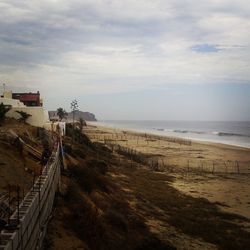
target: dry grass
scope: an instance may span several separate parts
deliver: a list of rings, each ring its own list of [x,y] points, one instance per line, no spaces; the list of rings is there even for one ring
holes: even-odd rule
[[[141,247],[145,246],[145,242],[151,241],[154,246],[161,246],[161,248],[152,248],[155,249],[175,249],[172,247],[162,242],[151,233],[149,231],[142,218],[133,212],[117,187],[115,192],[114,190],[114,185],[102,175],[90,167],[84,166],[71,166],[69,170],[72,175],[69,181],[67,191],[63,199],[63,206],[66,211],[64,216],[65,228],[72,231],[87,245],[89,249],[102,249],[106,250],[127,249],[144,249]]]
[[[94,145],[95,150],[89,150],[86,155],[85,159],[74,158],[78,164],[73,164],[69,165],[68,172],[62,179],[63,184],[67,186],[67,190],[62,197],[60,197],[59,208],[62,214],[54,219],[55,225],[63,220],[64,229],[60,229],[79,238],[88,249],[116,250],[138,249],[142,249],[149,243],[155,247],[150,249],[175,249],[169,244],[161,242],[157,237],[150,232],[142,217],[132,210],[130,206],[126,200],[122,190],[109,178],[111,177],[105,173],[110,170],[109,166],[114,159],[107,148],[99,145]],[[101,158],[103,150],[105,154],[99,161],[95,157],[98,152]],[[58,236],[54,234],[52,238],[52,244],[57,241]],[[74,144],[74,148],[81,145]]]
[[[108,181],[103,176],[93,169],[89,167],[74,166],[73,164],[73,166],[69,166],[69,168],[72,178],[74,178],[79,185],[83,191],[90,194],[93,190],[100,190],[105,192],[109,192],[109,188],[107,184]]]

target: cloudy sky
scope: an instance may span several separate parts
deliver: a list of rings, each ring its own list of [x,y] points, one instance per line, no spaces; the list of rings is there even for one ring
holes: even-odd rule
[[[55,109],[61,106],[69,110],[71,99],[77,99],[81,109],[94,112],[99,119],[143,119],[178,120],[250,120],[250,0],[244,0],[131,0],[36,0],[0,0],[0,80],[2,93],[2,82],[6,83],[8,89],[19,91],[40,91],[44,97],[47,109]]]

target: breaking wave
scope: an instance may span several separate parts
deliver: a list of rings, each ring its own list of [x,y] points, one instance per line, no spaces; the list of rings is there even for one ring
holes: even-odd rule
[[[173,130],[173,132],[180,133],[186,133],[201,134],[206,134],[206,132],[204,131],[199,131],[185,130]]]
[[[215,132],[202,131],[186,130],[182,130],[178,129],[176,130],[172,130],[171,132],[186,134],[188,133],[195,134],[212,134],[218,136],[229,136],[246,137],[250,137],[250,135],[243,134],[237,133],[224,132],[220,132],[214,131]],[[164,130],[162,129],[158,129],[156,130],[162,131]],[[171,131],[165,129],[164,131]]]
[[[213,132],[214,135],[223,136],[233,136],[246,137],[250,137],[249,135],[246,135],[237,133],[233,133],[221,132],[215,132],[217,131]]]

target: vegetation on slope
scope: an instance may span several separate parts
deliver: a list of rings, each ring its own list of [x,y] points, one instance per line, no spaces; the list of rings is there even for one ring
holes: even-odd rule
[[[132,210],[128,202],[125,198],[124,193],[118,185],[112,182],[108,173],[114,163],[112,158],[110,150],[103,146],[92,144],[83,134],[76,142],[72,143],[72,137],[76,141],[74,135],[70,134],[64,141],[65,145],[68,170],[63,173],[62,182],[62,194],[58,196],[55,217],[49,228],[49,233],[46,242],[46,248],[57,249],[63,247],[67,249],[79,248],[95,250],[100,249],[114,250],[121,249],[160,249],[164,250],[171,249],[175,249],[172,245],[161,241],[153,234],[149,230],[142,217]],[[80,151],[84,149],[85,155]],[[67,237],[63,237],[66,233]]]

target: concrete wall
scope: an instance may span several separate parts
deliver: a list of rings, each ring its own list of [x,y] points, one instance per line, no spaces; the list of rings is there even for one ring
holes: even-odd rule
[[[29,107],[23,106],[25,107],[12,107],[12,108],[6,115],[6,117],[10,117],[13,118],[18,119],[22,116],[15,111],[21,111],[26,112],[26,113],[31,115],[32,116],[28,118],[26,122],[31,125],[38,127],[44,127],[45,123],[49,122],[49,118],[48,111],[46,110],[42,107]]]
[[[5,105],[11,105],[13,107],[25,107],[25,105],[21,102],[18,100],[17,100],[10,98],[0,97],[0,103],[3,103]]]

